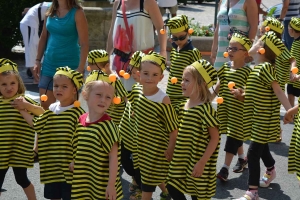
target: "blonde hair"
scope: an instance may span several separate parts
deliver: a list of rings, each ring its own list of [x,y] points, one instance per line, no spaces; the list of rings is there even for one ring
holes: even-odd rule
[[[17,71],[12,71],[11,69],[10,71],[6,71],[1,73],[2,76],[13,75],[15,76],[18,82],[18,89],[17,94],[24,94],[26,90],[24,83],[21,77]],[[0,94],[2,97],[1,91]]]
[[[85,97],[89,96],[90,92],[91,92],[94,85],[100,82],[106,83],[112,87],[115,94],[115,88],[110,84],[104,81],[98,80],[94,80],[96,81],[91,81],[85,84],[82,90],[83,93]]]
[[[196,83],[194,86],[193,91],[198,93],[198,97],[203,103],[207,103],[212,101],[212,95],[207,86],[207,84],[204,80],[204,79],[195,67],[191,66],[187,66],[184,70],[184,72],[190,73],[195,81]]]
[[[57,12],[59,7],[58,0],[52,0],[52,3],[49,9],[47,10],[46,15],[47,16],[53,17],[53,16],[58,13]],[[65,0],[67,1],[67,5],[68,9],[76,8],[78,9],[82,9],[81,5],[78,2],[78,0]]]

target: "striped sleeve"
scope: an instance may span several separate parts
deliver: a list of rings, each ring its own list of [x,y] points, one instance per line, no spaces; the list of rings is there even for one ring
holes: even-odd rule
[[[45,124],[46,124],[48,117],[52,111],[48,110],[46,111],[44,111],[46,112],[42,114],[42,115],[34,117],[33,119],[33,123],[34,129],[38,134],[43,130]]]
[[[193,59],[191,60],[197,61],[201,59],[202,57],[201,52],[196,48],[194,48],[192,52],[192,55]]]
[[[73,154],[73,160],[75,160],[76,156],[77,149],[78,143],[78,135],[77,130],[80,125],[79,122],[76,127],[76,129],[73,135],[71,143],[72,144]]]
[[[260,76],[261,80],[264,85],[271,86],[271,85],[273,81],[277,81],[275,73],[275,70],[273,66],[269,63],[267,64],[263,64],[263,65],[260,72]]]
[[[104,132],[105,133],[101,134],[102,139],[101,140],[103,144],[103,148],[105,152],[106,153],[108,154],[111,150],[114,144],[115,143],[119,142],[119,134],[116,125],[110,120],[106,121],[105,120],[105,125],[103,127]]]
[[[160,120],[164,122],[166,130],[166,131],[170,133],[171,132],[177,129],[178,129],[178,119],[175,110],[171,104],[162,104],[162,115],[159,115],[161,119]]]
[[[34,100],[29,97],[25,96],[24,95],[25,100],[30,103],[34,105],[40,106],[40,104]]]
[[[115,91],[116,89],[115,93],[116,91],[117,96],[124,97],[126,97],[128,94],[125,88],[124,87],[124,86],[120,80],[121,79],[117,79],[115,86]]]
[[[220,123],[217,116],[217,112],[215,110],[211,105],[210,103],[207,103],[204,108],[205,108],[202,116],[203,124],[205,126],[208,128],[209,127],[215,127],[219,126]]]

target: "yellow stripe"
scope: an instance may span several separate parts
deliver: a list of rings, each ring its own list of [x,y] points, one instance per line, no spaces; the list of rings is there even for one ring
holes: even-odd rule
[[[198,71],[201,75],[207,84],[207,87],[210,88],[213,84],[214,83],[210,81],[212,80],[211,78],[207,72],[201,64],[197,62],[198,63],[193,63],[192,66],[194,66]]]
[[[283,30],[283,29],[280,28],[275,26],[271,23],[267,23],[269,22],[266,20],[265,20],[262,25],[266,27],[267,26],[269,26],[271,29],[272,30],[277,32],[281,34],[282,34]]]
[[[98,58],[88,58],[88,62],[91,63],[95,63],[104,62],[108,61],[108,56],[104,56],[106,57]]]
[[[294,23],[290,23],[290,26],[294,29],[298,31],[300,31],[300,27],[296,26]]]
[[[165,63],[163,63],[163,61],[159,58],[153,55],[146,55],[142,58],[142,62],[145,61],[152,61],[156,63],[161,66],[162,70],[165,70]]]
[[[172,33],[177,33],[185,31],[188,27],[187,23],[186,25],[182,26],[178,28],[175,28],[173,29],[169,27],[171,33],[174,34]]]
[[[69,72],[61,70],[58,71],[54,74],[56,75],[60,74],[58,75],[64,75],[68,77],[72,80],[73,80],[77,88],[80,88],[80,84],[78,80],[76,78],[72,78],[75,76]]]
[[[230,39],[237,42],[238,42],[245,47],[247,51],[249,51],[250,47],[248,43],[244,40],[241,38],[239,38],[234,36]]]
[[[261,40],[265,42],[268,47],[278,56],[281,54],[281,50],[268,38],[264,35],[261,37]]]
[[[17,68],[9,64],[5,64],[1,66],[0,69],[0,73],[2,73],[6,71],[18,71]]]

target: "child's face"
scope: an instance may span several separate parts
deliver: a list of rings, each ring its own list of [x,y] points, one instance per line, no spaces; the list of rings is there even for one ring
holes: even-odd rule
[[[75,87],[71,80],[66,76],[62,75],[55,75],[53,79],[53,93],[55,98],[60,102],[61,106],[66,106],[70,105],[74,102],[74,98],[76,93],[77,92]]]
[[[170,36],[173,36],[171,37],[172,41],[176,43],[180,49],[181,48],[184,47],[184,46],[187,42],[189,38],[189,36],[187,32],[183,31],[184,32],[174,33]]]
[[[235,61],[244,60],[248,53],[246,49],[238,42],[234,41],[230,41],[228,49],[229,57],[229,58],[231,61]]]
[[[87,102],[87,103],[89,110],[90,111],[92,111],[101,114],[103,113],[108,109],[112,102],[114,97],[114,90],[113,86],[106,82],[100,81],[96,81],[92,87],[88,94],[84,94],[84,97]]]
[[[191,96],[192,98],[195,94],[196,96],[195,87],[196,82],[191,73],[186,71],[187,70],[184,70],[181,84],[183,96],[191,98]]]
[[[14,97],[17,93],[19,88],[18,87],[19,84],[17,79],[16,75],[12,74],[4,75],[0,74],[0,92],[1,94],[4,99],[8,99]]]
[[[158,84],[162,79],[164,77],[161,70],[162,70],[161,67],[155,65],[149,62],[145,62],[141,64],[140,79],[140,84],[143,85],[144,88],[152,88],[157,87]]]
[[[136,82],[140,82],[140,78],[138,69],[135,67],[134,66],[131,72],[132,76],[135,81]]]

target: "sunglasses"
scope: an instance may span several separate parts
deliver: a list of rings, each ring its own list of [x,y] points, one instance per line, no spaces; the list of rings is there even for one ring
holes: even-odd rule
[[[188,33],[184,36],[176,37],[172,35],[171,37],[172,41],[179,41],[177,40],[181,41],[185,40],[188,34]]]
[[[243,49],[239,49],[236,47],[227,47],[226,49],[229,53],[229,51],[236,52],[240,50],[245,51],[247,50]]]

